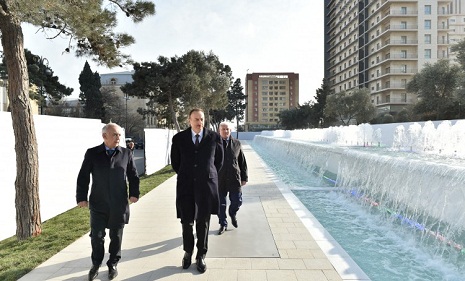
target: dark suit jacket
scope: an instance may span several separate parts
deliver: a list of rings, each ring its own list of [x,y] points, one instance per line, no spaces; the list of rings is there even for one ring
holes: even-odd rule
[[[218,180],[218,170],[221,168],[223,160],[223,150],[219,134],[204,128],[203,137],[198,147],[195,146],[192,140],[191,127],[173,136],[171,150],[171,163],[173,168],[177,174],[176,199],[177,217],[180,218],[182,223],[192,222],[196,219],[208,218],[211,214],[217,214],[219,209]]]
[[[85,154],[84,160],[77,179],[76,202],[89,201],[89,208],[92,214],[94,212],[108,216],[107,228],[116,228],[124,226],[129,220],[129,209],[127,179],[129,183],[129,197],[139,197],[139,179],[131,150],[118,146],[115,152],[111,157],[107,155],[103,142],[101,145],[88,149]],[[92,184],[89,199],[87,199],[91,173],[92,175]]]
[[[239,140],[230,137],[228,145],[224,152],[224,160],[223,165],[219,173],[219,191],[223,193],[230,192],[241,192],[241,181],[248,181],[248,175],[246,159],[242,150],[241,144]]]

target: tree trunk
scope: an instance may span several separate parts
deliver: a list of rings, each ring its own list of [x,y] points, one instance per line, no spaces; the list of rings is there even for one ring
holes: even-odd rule
[[[236,139],[239,139],[239,120],[237,114],[236,115]]]
[[[180,127],[177,118],[176,113],[174,109],[174,105],[171,94],[168,95],[169,109],[171,113],[173,123],[177,132],[180,132]]]
[[[41,223],[38,176],[38,149],[29,95],[29,80],[24,49],[24,40],[20,21],[15,17],[0,10],[0,21],[1,41],[3,48],[8,74],[8,96],[10,105],[13,127],[15,137],[16,167],[17,172],[15,183],[16,196],[15,200],[16,212],[16,235],[19,240],[23,240],[41,234]]]

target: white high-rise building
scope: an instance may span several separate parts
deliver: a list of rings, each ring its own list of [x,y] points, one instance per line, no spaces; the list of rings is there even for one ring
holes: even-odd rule
[[[363,87],[370,89],[372,102],[380,112],[389,112],[396,113],[407,105],[415,103],[417,96],[406,92],[405,87],[414,75],[420,71],[426,63],[434,63],[441,59],[454,59],[451,49],[452,44],[462,39],[465,34],[465,0],[437,0],[433,1],[393,0],[325,0],[325,77],[335,93]]]

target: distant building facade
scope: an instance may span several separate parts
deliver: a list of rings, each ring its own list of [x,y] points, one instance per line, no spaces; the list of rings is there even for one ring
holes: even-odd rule
[[[465,0],[417,1],[408,0],[404,1],[384,0],[365,1],[355,0],[325,0],[325,77],[330,85],[332,92],[350,91],[356,88],[366,88],[370,90],[372,103],[376,106],[379,112],[389,112],[396,113],[409,104],[414,104],[417,100],[416,95],[406,92],[406,86],[415,74],[422,70],[426,63],[434,64],[441,59],[448,59],[453,61],[454,55],[451,51],[451,45],[464,38],[465,20]]]
[[[116,94],[127,106],[127,112],[132,113],[137,113],[138,107],[143,109],[147,108],[148,99],[143,99],[136,97],[129,97],[121,91],[121,87],[127,83],[132,83],[133,81],[132,75],[134,74],[134,71],[126,71],[122,72],[118,72],[105,74],[100,74],[102,90],[106,89]],[[148,115],[145,119],[145,127],[152,127],[156,126],[156,118]]]
[[[6,80],[4,80],[0,78],[0,111],[8,111],[8,104],[9,104],[7,95]]]
[[[245,117],[245,130],[250,131],[266,129],[273,129],[278,127],[279,119],[278,114],[282,111],[297,107],[299,99],[299,74],[290,72],[276,72],[274,73],[252,73],[246,75],[245,90],[247,97],[247,105]]]
[[[0,111],[4,111],[5,112],[10,111],[9,108],[9,102],[7,90],[7,86],[8,84],[6,79],[4,79],[0,78]],[[37,102],[37,101],[29,99],[31,107],[32,114],[39,114],[39,106]]]

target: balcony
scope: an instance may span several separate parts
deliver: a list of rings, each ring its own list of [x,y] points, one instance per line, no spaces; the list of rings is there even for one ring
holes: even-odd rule
[[[401,98],[390,98],[389,100],[379,101],[375,104],[380,106],[384,105],[393,104],[399,104],[404,105],[411,104],[415,103],[416,99],[412,98],[405,98],[407,99]]]

